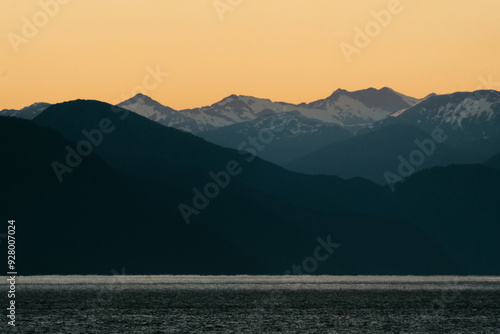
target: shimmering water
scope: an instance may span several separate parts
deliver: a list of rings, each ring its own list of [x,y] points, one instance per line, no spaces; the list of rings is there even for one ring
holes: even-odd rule
[[[249,276],[223,277],[171,276],[45,276],[41,277],[19,277],[17,281],[16,308],[16,329],[8,328],[5,313],[0,333],[268,333],[500,333],[500,277],[369,277]],[[2,282],[2,305],[8,306],[7,285]]]

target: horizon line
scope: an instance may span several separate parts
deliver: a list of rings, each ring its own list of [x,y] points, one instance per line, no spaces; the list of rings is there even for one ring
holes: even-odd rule
[[[419,100],[423,100],[427,97],[434,95],[438,96],[449,95],[457,93],[471,93],[479,91],[498,91],[494,89],[486,89],[488,88],[481,89],[458,91],[454,91],[447,93],[439,93],[432,92],[420,98],[397,91],[388,86],[384,86],[380,88],[376,88],[372,86],[372,87],[354,90],[349,90],[341,88],[337,88],[329,96],[307,102],[296,103],[283,101],[274,100],[270,98],[263,97],[259,97],[251,95],[239,94],[233,93],[217,100],[211,104],[188,108],[183,108],[179,109],[171,107],[169,104],[165,104],[158,99],[154,98],[149,95],[139,92],[132,96],[126,98],[115,104],[107,101],[94,98],[82,98],[82,97],[55,102],[36,101],[16,109],[15,107],[3,107],[0,111],[9,110],[20,110],[27,107],[30,107],[36,104],[45,103],[52,105],[79,100],[96,101],[107,103],[111,105],[118,105],[124,102],[132,99],[140,95],[147,97],[160,104],[163,106],[179,111],[203,108],[205,107],[209,107],[226,99],[232,96],[243,97],[248,97],[263,100],[268,100],[274,103],[281,103],[299,106],[302,104],[308,104],[319,100],[326,99],[338,91],[344,91],[348,93],[353,93],[373,89],[379,91],[384,89],[388,89],[398,94]]]

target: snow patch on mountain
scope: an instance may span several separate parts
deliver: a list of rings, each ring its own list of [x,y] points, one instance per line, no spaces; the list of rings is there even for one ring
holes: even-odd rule
[[[252,121],[261,116],[293,112],[297,113],[307,118],[326,123],[355,128],[370,126],[375,122],[385,118],[401,108],[409,108],[419,100],[395,92],[387,88],[377,90],[372,88],[367,90],[352,92],[338,89],[330,97],[307,104],[296,105],[282,102],[274,102],[268,99],[263,99],[242,95],[231,95],[209,106],[178,111],[163,106],[157,102],[141,94],[118,105],[135,112],[143,116],[169,126],[194,133],[207,131],[235,124]]]
[[[392,117],[392,121],[405,123],[411,125],[415,125],[424,130],[430,132],[438,127],[445,131],[448,137],[455,143],[462,143],[468,141],[476,140],[498,136],[498,129],[500,125],[500,92],[494,91],[478,91],[476,92],[462,92],[444,95],[438,95],[432,96],[417,105],[402,112],[398,116]]]
[[[52,104],[41,102],[39,102],[23,108],[19,110],[11,109],[5,109],[1,111],[0,112],[0,116],[5,116],[16,117],[30,120],[36,117],[37,116],[50,106]]]

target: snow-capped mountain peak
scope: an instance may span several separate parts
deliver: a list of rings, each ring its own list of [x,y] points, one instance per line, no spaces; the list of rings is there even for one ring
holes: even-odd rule
[[[383,119],[393,113],[410,107],[419,102],[419,100],[396,92],[389,88],[385,87],[379,90],[372,88],[352,92],[342,89],[338,89],[334,92],[328,98],[310,103],[307,106],[312,109],[324,110],[322,117],[318,117],[317,112],[315,118],[341,124],[348,126],[368,126],[375,122]]]
[[[438,128],[442,129],[450,140],[455,143],[481,139],[498,136],[498,130],[500,127],[500,92],[491,90],[492,91],[461,92],[450,94],[430,96],[415,106],[404,111],[392,118],[391,122],[403,123],[415,125],[428,132]]]
[[[419,100],[398,93],[386,87],[378,90],[373,88],[352,92],[342,89],[338,89],[327,98],[306,104],[304,103],[298,105],[243,95],[230,95],[211,105],[203,107],[178,111],[165,107],[146,96],[139,94],[129,100],[123,102],[118,105],[125,108],[168,126],[195,133],[211,130],[239,123],[251,121],[261,116],[289,112],[296,112],[305,117],[319,121],[354,128],[369,126],[374,122],[385,118],[394,112],[411,107],[416,104]]]
[[[139,93],[130,99],[118,104],[118,106],[127,109],[147,118],[161,123],[167,119],[175,118],[177,115],[177,111],[169,107],[163,105],[149,97],[145,95]]]

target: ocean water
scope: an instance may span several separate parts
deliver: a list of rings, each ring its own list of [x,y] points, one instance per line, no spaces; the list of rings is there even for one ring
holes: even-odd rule
[[[2,279],[0,287],[4,292],[1,299],[4,315],[0,333],[233,333],[500,333],[500,277],[390,277],[282,276],[127,276],[115,275],[111,276],[60,276],[18,277],[16,283],[16,328],[8,326],[6,317],[8,304],[6,278]]]

